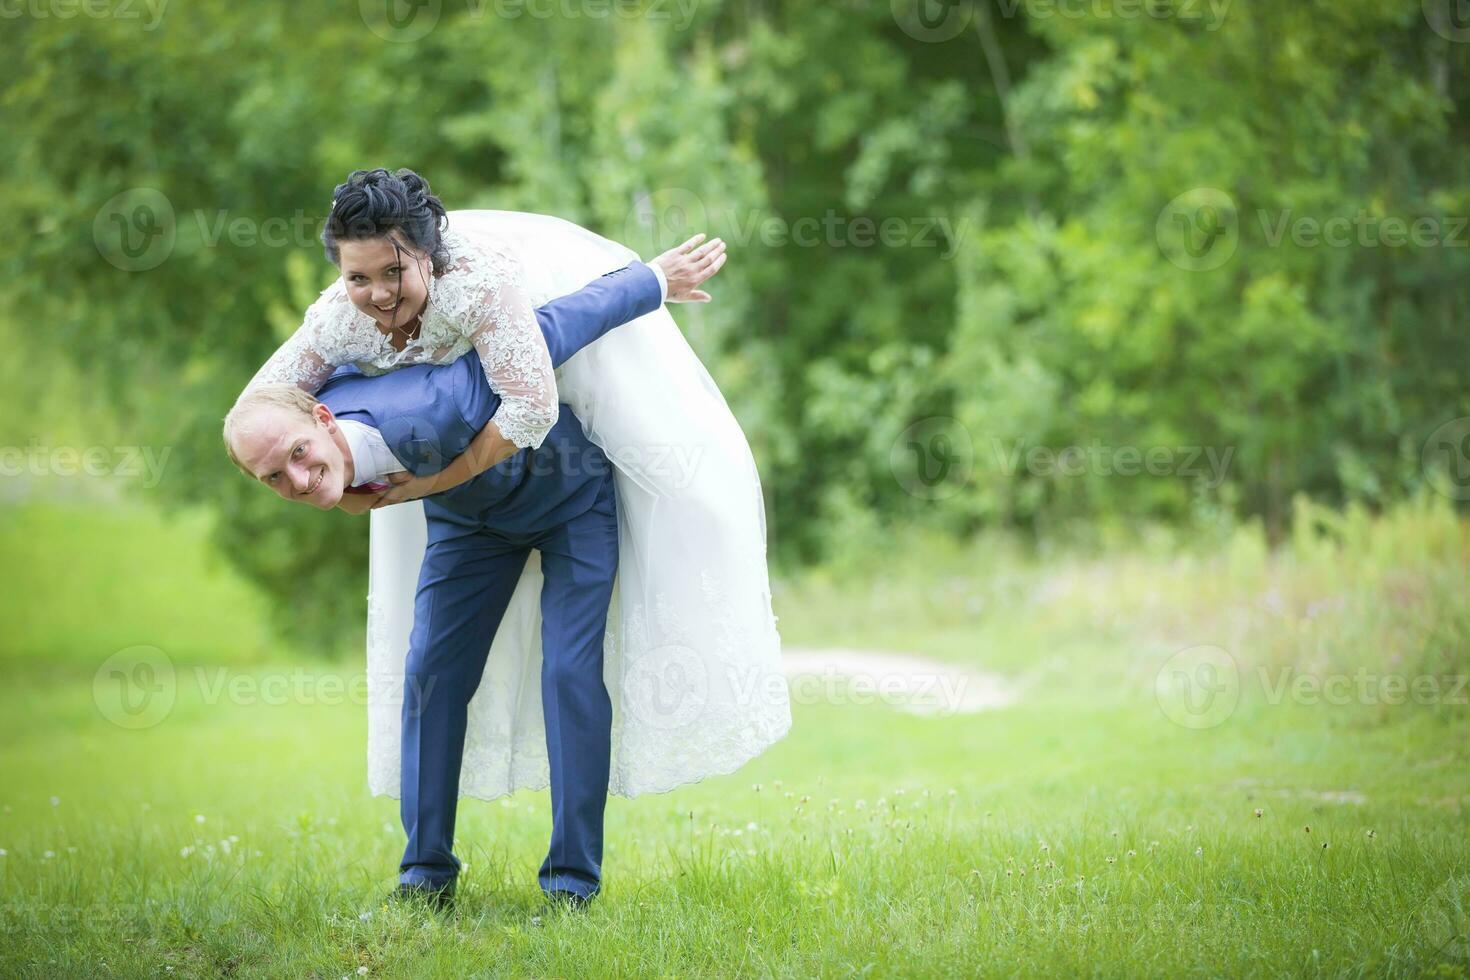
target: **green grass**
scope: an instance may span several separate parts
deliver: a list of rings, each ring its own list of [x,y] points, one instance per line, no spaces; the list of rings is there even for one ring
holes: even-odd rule
[[[1470,726],[1464,704],[1332,704],[1273,698],[1258,672],[1377,670],[1447,678],[1463,671],[1470,531],[1441,508],[1421,505],[1380,518],[1303,513],[1319,529],[1272,558],[1247,533],[1214,555],[1035,560],[999,549],[933,554],[868,583],[819,574],[777,590],[778,613],[788,642],[912,650],[1005,673],[1024,691],[1016,707],[967,717],[915,717],[881,705],[796,704],[793,733],[741,772],[654,797],[609,801],[603,894],[586,915],[544,914],[534,878],[550,832],[546,793],[461,805],[459,854],[467,863],[458,913],[442,917],[382,904],[403,846],[395,802],[366,795],[364,709],[350,698],[311,694],[274,703],[210,696],[223,679],[347,680],[362,666],[306,659],[263,641],[248,591],[203,556],[199,525],[169,526],[138,512],[87,518],[63,508],[27,508],[23,518],[53,545],[27,550],[35,577],[70,575],[92,602],[84,614],[28,624],[8,657],[1,696],[0,945],[4,973],[33,976],[387,975],[893,975],[1466,974],[1470,912]],[[161,723],[134,731],[108,722],[109,700],[93,692],[102,655],[167,631],[178,701]],[[1154,679],[1176,650],[1207,642],[1225,647],[1241,666],[1240,704],[1211,728],[1172,723],[1155,696]],[[132,549],[148,540],[177,574],[188,615],[172,620],[173,588],[136,589]],[[70,560],[103,531],[122,542]],[[0,533],[7,568],[20,535]]]

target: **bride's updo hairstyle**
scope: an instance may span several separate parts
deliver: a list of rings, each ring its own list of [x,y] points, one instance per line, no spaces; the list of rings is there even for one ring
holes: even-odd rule
[[[441,234],[448,223],[446,210],[425,179],[410,169],[401,169],[394,173],[379,169],[354,171],[345,182],[335,188],[332,207],[321,236],[329,260],[340,266],[340,242],[365,240],[386,236],[395,231],[416,250],[430,256],[434,276],[442,275],[451,260]]]

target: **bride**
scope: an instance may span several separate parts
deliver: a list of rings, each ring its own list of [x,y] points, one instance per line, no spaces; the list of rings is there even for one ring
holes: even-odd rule
[[[664,307],[613,330],[569,359],[555,374],[530,309],[638,258],[629,249],[553,216],[496,211],[445,211],[422,178],[410,171],[357,171],[337,189],[323,239],[344,273],[309,309],[304,323],[250,383],[288,381],[314,392],[337,365],[352,363],[370,374],[412,363],[447,363],[475,348],[502,406],[464,455],[436,475],[390,488],[383,502],[410,501],[371,510],[370,584],[368,601],[369,783],[372,794],[398,796],[403,671],[426,532],[420,497],[463,482],[521,448],[539,443],[565,403],[614,465],[619,525],[619,568],[604,644],[604,681],[614,709],[609,791],[629,798],[734,771],[786,734],[791,717],[766,569],[764,513],[758,475],[747,442],[719,391]],[[540,564],[533,554],[495,637],[480,684],[470,704],[460,794],[487,799],[550,784],[540,693]],[[353,236],[353,208],[382,195],[402,202],[403,226],[390,236]],[[357,271],[362,248],[389,249],[395,283],[391,295]]]

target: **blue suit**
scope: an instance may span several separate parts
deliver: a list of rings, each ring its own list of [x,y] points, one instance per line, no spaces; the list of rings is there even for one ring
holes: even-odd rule
[[[617,563],[617,520],[612,470],[604,454],[584,436],[579,420],[563,404],[557,422],[538,449],[523,449],[465,484],[424,500],[428,541],[416,594],[414,622],[405,669],[402,741],[401,816],[408,839],[400,870],[400,882],[437,888],[453,881],[461,866],[452,849],[468,704],[479,683],[492,641],[533,547],[542,553],[542,696],[550,767],[553,825],[550,849],[538,875],[541,887],[589,897],[599,889],[610,757],[611,705],[603,680],[603,637]],[[433,474],[462,453],[500,406],[473,351],[452,364],[411,366],[372,378],[348,368],[334,374],[317,395],[337,416],[377,427],[400,462],[414,475]],[[661,300],[657,279],[648,267],[637,262],[535,311],[554,363],[558,365],[611,328],[658,308]]]

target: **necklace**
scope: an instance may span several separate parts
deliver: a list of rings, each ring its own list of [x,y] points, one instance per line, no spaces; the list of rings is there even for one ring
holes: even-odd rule
[[[423,312],[414,316],[405,326],[395,324],[385,329],[380,323],[375,324],[385,343],[392,348],[400,353],[419,337],[421,333]],[[393,342],[401,335],[403,346],[399,347]]]

